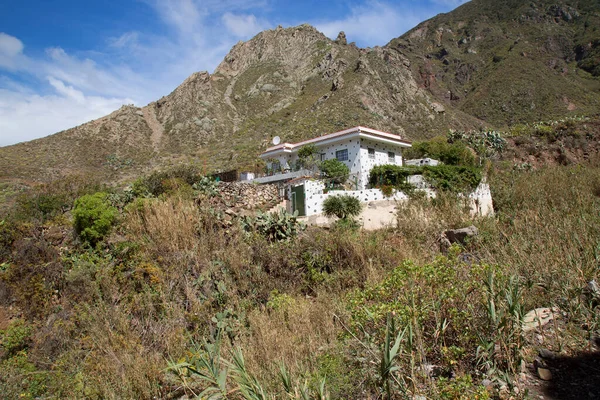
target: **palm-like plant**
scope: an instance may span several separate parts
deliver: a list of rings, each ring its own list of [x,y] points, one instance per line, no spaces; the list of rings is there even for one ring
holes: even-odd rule
[[[362,209],[362,205],[359,199],[349,195],[340,195],[338,196],[333,196],[326,199],[323,203],[323,212],[327,217],[335,216],[343,220],[348,220],[348,219],[359,215]]]

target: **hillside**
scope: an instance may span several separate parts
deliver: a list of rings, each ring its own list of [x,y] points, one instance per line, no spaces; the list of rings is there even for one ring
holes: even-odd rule
[[[496,1],[490,0],[473,0],[450,13],[425,21],[401,37],[391,41],[386,47],[397,50],[411,60],[413,72],[420,85],[444,104],[497,126],[546,119],[569,114],[585,114],[596,111],[600,106],[600,59],[598,54],[600,41],[600,4],[595,0],[563,1],[537,1],[525,2],[517,0]]]
[[[411,139],[433,137],[449,129],[473,128],[484,125],[501,127],[514,122],[532,121],[570,114],[587,114],[598,109],[600,104],[600,82],[598,72],[599,6],[593,1],[558,2],[540,1],[527,3],[504,1],[475,0],[449,13],[435,17],[382,47],[362,49],[347,41],[342,33],[335,42],[308,25],[264,31],[248,41],[236,44],[213,73],[195,72],[170,94],[142,108],[126,106],[105,117],[45,138],[0,149],[0,177],[45,180],[74,172],[93,174],[107,180],[123,180],[153,168],[183,162],[197,163],[209,170],[234,168],[259,169],[255,158],[275,135],[294,141],[360,124],[397,133]]]
[[[336,221],[329,229],[302,226],[291,214],[256,214],[257,210],[271,208],[273,199],[256,194],[257,188],[276,194],[276,187],[218,183],[202,177],[197,169],[187,166],[142,177],[133,185],[104,186],[75,176],[24,191],[0,218],[0,392],[5,399],[69,398],[112,399],[167,399],[218,398],[233,400],[280,399],[464,399],[592,399],[600,389],[600,302],[599,275],[600,221],[600,148],[588,144],[600,142],[600,118],[582,118],[510,127],[506,148],[498,157],[475,159],[476,149],[438,138],[423,146],[488,169],[488,182],[493,195],[495,215],[483,217],[470,214],[462,196],[441,187],[435,200],[413,191],[408,200],[397,204],[395,226],[372,231],[361,230],[350,221]],[[479,233],[446,249],[441,232],[463,226]]]

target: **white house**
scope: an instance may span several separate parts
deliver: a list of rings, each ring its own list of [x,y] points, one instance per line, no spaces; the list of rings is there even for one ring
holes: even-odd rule
[[[321,213],[321,202],[328,196],[324,191],[324,183],[305,179],[314,176],[314,171],[298,169],[298,150],[306,145],[314,144],[318,151],[318,159],[322,161],[335,158],[345,163],[351,172],[348,181],[352,186],[353,191],[346,194],[354,194],[363,201],[378,200],[382,196],[379,190],[367,190],[370,171],[374,166],[388,164],[403,165],[402,148],[410,147],[411,143],[397,135],[365,127],[358,126],[352,128],[296,143],[283,143],[269,148],[259,156],[267,162],[267,166],[273,173],[273,175],[254,179],[255,183],[286,183],[285,193],[290,202],[288,211],[298,211],[300,215],[311,215]],[[335,194],[331,191],[329,195]]]
[[[371,168],[378,165],[391,164],[403,166],[402,149],[411,146],[411,142],[403,139],[397,135],[364,127],[358,126],[352,128],[296,143],[283,143],[269,148],[259,156],[266,161],[269,169],[280,172],[272,176],[255,179],[256,183],[265,183],[286,181],[303,176],[310,175],[310,171],[303,171],[296,168],[298,160],[298,150],[309,144],[314,144],[318,150],[320,161],[335,158],[345,163],[350,168],[350,177],[349,181],[354,183],[356,191],[366,189]]]

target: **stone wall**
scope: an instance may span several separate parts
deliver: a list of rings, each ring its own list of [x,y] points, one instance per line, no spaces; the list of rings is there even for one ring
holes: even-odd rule
[[[266,184],[262,185],[245,182],[220,182],[218,187],[221,197],[222,202],[229,208],[247,209],[248,210],[257,209],[268,210],[280,202],[279,190],[277,185],[272,185]]]

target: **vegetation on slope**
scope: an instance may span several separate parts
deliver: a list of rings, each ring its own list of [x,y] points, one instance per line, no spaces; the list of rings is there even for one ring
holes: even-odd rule
[[[399,399],[414,394],[441,399],[523,397],[535,378],[521,374],[521,361],[530,366],[541,346],[568,358],[590,348],[590,339],[600,334],[598,302],[585,286],[598,276],[600,225],[600,169],[596,158],[583,165],[555,165],[516,169],[513,159],[495,162],[488,178],[495,199],[495,217],[472,217],[458,197],[444,193],[434,200],[415,198],[399,206],[398,228],[368,232],[338,227],[330,231],[312,227],[289,238],[265,237],[260,230],[244,231],[240,225],[223,225],[218,212],[207,199],[215,187],[205,183],[192,187],[184,178],[190,171],[165,174],[156,196],[144,189],[137,192],[95,186],[54,184],[24,193],[0,225],[0,390],[6,398],[62,397],[67,398],[172,398],[220,390],[229,398],[284,397],[286,392],[299,399],[303,392],[312,398],[362,398],[386,396]],[[109,192],[108,198],[119,211],[118,223],[111,234],[90,247],[73,233],[71,208],[75,199],[101,190]],[[436,243],[441,231],[473,224],[479,228],[479,236],[443,255]],[[524,313],[536,307],[559,307],[561,316],[543,329],[525,333],[520,329]],[[587,395],[598,381],[591,378],[566,387]],[[31,201],[46,192],[62,202]],[[148,188],[157,174],[132,186]]]

